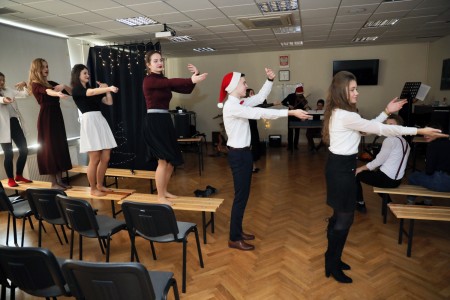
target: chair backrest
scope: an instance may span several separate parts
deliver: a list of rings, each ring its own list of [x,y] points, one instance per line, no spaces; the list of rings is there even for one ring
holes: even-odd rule
[[[112,263],[92,262],[76,261],[68,260],[63,264],[62,268],[73,296],[77,299],[94,300],[127,300],[132,299],[134,300],[155,299],[155,294],[149,274],[145,267],[139,263]]]
[[[0,246],[0,273],[11,281],[11,284],[31,295],[39,297],[55,297],[69,294],[65,286],[66,282],[64,278],[58,262],[52,252],[44,248],[28,247],[20,248],[14,247]]]
[[[0,183],[0,211],[6,211],[13,212],[14,210],[13,206],[7,195],[1,182]]]
[[[138,203],[127,201],[122,202],[122,208],[127,226],[130,234],[137,234],[142,236],[145,238],[149,238],[161,236],[169,234],[173,234],[175,239],[177,239],[178,229],[176,218],[171,206],[164,204]]]
[[[42,219],[47,221],[51,223],[53,220],[62,218],[61,212],[57,204],[56,199],[56,195],[66,195],[64,191],[59,190],[55,189],[35,188],[29,188],[26,190],[27,194],[27,199],[29,203],[30,207],[34,214],[37,219]]]
[[[85,200],[81,199],[71,198],[67,196],[61,195],[56,195],[56,200],[61,210],[61,213],[68,227],[84,235],[91,237],[98,237],[98,232],[99,226],[96,219],[95,214],[89,202]]]

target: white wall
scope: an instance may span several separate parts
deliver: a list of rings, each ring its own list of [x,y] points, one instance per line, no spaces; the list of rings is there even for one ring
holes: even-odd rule
[[[216,107],[220,84],[224,74],[233,71],[245,73],[248,85],[256,90],[260,88],[265,79],[264,67],[273,68],[278,74],[279,55],[289,55],[289,69],[291,73],[291,80],[288,84],[303,82],[305,89],[305,94],[311,94],[308,98],[309,102],[314,106],[317,99],[326,98],[327,90],[332,78],[332,60],[369,59],[380,59],[379,76],[379,84],[375,86],[359,86],[360,93],[358,106],[362,115],[367,118],[375,117],[386,105],[393,98],[400,95],[405,81],[419,81],[432,85],[428,81],[428,72],[435,72],[428,69],[429,43],[412,44],[388,45],[297,50],[278,52],[263,52],[248,54],[203,56],[176,58],[170,58],[166,73],[170,77],[185,77],[189,76],[186,66],[191,63],[197,66],[200,71],[209,73],[207,80],[199,84],[191,95],[179,95],[174,93],[174,97],[171,103],[171,107],[182,106],[197,113],[197,130],[206,133],[209,141],[211,137],[211,131],[218,131],[218,121],[211,118],[222,112]],[[269,134],[283,134],[283,142],[287,142],[287,120],[284,118],[272,121],[270,130],[263,130],[263,122],[259,121],[260,135],[263,140]],[[268,100],[270,102],[281,97],[280,83],[276,78],[274,88]],[[304,131],[301,135],[301,143],[305,142]]]

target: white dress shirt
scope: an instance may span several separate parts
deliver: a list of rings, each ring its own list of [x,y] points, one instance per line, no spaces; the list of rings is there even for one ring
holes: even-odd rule
[[[410,148],[407,142],[403,137],[399,136],[400,137],[388,137],[383,141],[382,146],[380,151],[374,160],[370,162],[366,165],[368,169],[372,171],[378,167],[380,167],[380,170],[390,178],[394,180],[398,180],[403,178],[408,159],[410,152]],[[406,154],[403,153],[406,148]]]
[[[10,118],[14,117],[18,118],[23,130],[24,124],[23,119],[18,108],[15,98],[25,98],[28,94],[27,90],[20,91],[6,87],[2,92],[3,96],[0,96],[0,143],[10,143],[11,141],[10,122]],[[6,97],[11,98],[9,99],[15,100],[11,103],[5,103],[4,101]]]
[[[332,153],[340,155],[351,155],[357,153],[359,144],[360,144],[361,132],[385,136],[416,135],[417,133],[417,129],[412,127],[404,127],[396,125],[387,125],[382,123],[388,116],[383,112],[373,120],[368,120],[364,119],[357,113],[335,108],[331,115],[329,126],[330,141],[330,145],[329,149]]]
[[[251,136],[248,119],[276,119],[280,117],[285,117],[289,114],[287,109],[272,109],[253,107],[264,102],[264,101],[270,93],[273,83],[272,81],[267,80],[259,92],[255,95],[251,97],[243,99],[239,99],[229,94],[223,108],[223,117],[225,129],[228,137],[227,146],[235,148],[242,148],[250,146]]]

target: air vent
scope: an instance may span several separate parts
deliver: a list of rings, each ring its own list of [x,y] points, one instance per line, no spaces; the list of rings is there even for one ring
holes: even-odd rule
[[[3,7],[4,8],[0,8],[0,15],[9,14],[18,13],[20,12],[12,9],[11,9]]]
[[[89,36],[96,35],[95,33],[91,32],[87,32],[85,33],[73,34],[67,35],[68,37],[77,38],[75,37],[80,37]]]
[[[279,15],[271,15],[260,17],[239,18],[240,22],[249,29],[253,29],[270,28],[277,27],[292,26],[294,22],[293,21],[292,14],[281,14]]]

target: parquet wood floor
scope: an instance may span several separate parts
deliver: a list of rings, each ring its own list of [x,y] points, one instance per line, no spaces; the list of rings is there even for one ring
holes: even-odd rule
[[[298,150],[291,154],[284,148],[270,148],[260,162],[261,171],[253,176],[252,189],[244,221],[245,231],[256,234],[255,251],[244,252],[227,248],[229,218],[233,196],[233,187],[231,173],[225,157],[205,156],[205,170],[202,177],[198,175],[196,154],[185,154],[186,164],[177,170],[170,183],[170,191],[176,194],[192,196],[195,189],[205,189],[208,184],[218,189],[217,197],[224,198],[225,202],[216,213],[216,229],[214,234],[208,233],[208,244],[202,246],[205,269],[200,268],[196,252],[194,236],[189,239],[187,265],[187,294],[181,294],[181,244],[155,244],[158,257],[157,261],[152,260],[148,241],[137,240],[138,250],[142,261],[148,269],[173,271],[178,282],[182,299],[391,299],[450,299],[450,223],[416,221],[412,258],[406,257],[406,245],[397,245],[398,221],[389,213],[387,225],[382,223],[380,198],[372,192],[372,187],[363,186],[368,209],[368,214],[356,213],[354,221],[342,259],[352,266],[352,270],[345,272],[355,280],[352,284],[344,285],[324,276],[324,253],[326,246],[326,219],[332,211],[325,203],[324,164],[327,156],[325,149],[315,154],[308,153],[304,145]],[[129,261],[130,242],[126,231],[114,236],[111,246],[111,261]],[[69,257],[69,245],[60,245],[51,227],[47,226],[47,234],[43,234],[43,246],[51,249],[58,257]],[[84,239],[84,259],[88,261],[104,261],[96,240]],[[148,182],[141,180],[120,179],[120,188],[132,188],[140,192],[148,192]],[[201,213],[176,211],[177,219],[201,224]],[[27,226],[25,246],[37,246],[37,230],[33,231]],[[5,244],[6,214],[0,213],[0,243]],[[96,201],[92,204],[100,209],[100,213],[110,214],[110,204],[105,202]],[[87,185],[85,175],[75,178],[75,185]],[[17,289],[16,294],[17,299],[34,299]],[[449,199],[436,199],[435,204],[450,206]],[[394,202],[404,203],[405,198],[393,196]]]

